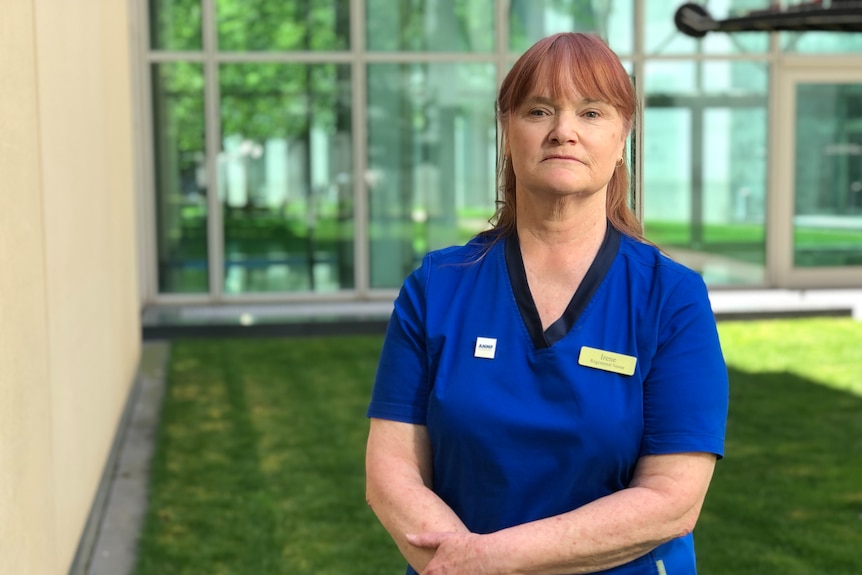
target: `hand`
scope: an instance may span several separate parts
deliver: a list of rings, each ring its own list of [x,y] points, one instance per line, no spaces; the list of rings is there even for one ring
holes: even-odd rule
[[[470,533],[442,532],[428,532],[417,534],[406,534],[407,541],[413,546],[434,551],[434,556],[420,575],[491,575],[495,572],[491,568],[492,562],[487,550],[483,544],[486,540],[481,535]]]

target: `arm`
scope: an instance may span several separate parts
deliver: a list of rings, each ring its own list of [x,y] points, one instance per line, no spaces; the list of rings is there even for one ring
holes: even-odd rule
[[[467,529],[455,514],[430,488],[432,481],[432,468],[430,443],[426,428],[422,426],[372,418],[367,446],[366,461],[366,496],[368,503],[394,540],[405,559],[418,571],[422,570],[434,555],[434,550],[417,547],[409,544],[406,538],[407,533],[431,532],[446,533],[458,532],[466,533]]]
[[[410,543],[437,549],[436,555],[422,575],[483,573],[553,575],[595,572],[623,564],[643,555],[665,542],[688,533],[693,529],[700,512],[715,464],[715,455],[705,453],[683,453],[667,455],[644,456],[639,461],[633,481],[628,488],[561,515],[517,526],[486,535],[460,535],[425,533],[410,537]]]

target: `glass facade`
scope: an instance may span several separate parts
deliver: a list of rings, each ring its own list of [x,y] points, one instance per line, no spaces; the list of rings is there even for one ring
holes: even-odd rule
[[[464,242],[486,225],[494,207],[495,149],[495,118],[490,104],[494,99],[494,66],[484,63],[418,63],[414,64],[370,64],[368,70],[368,169],[366,178],[369,216],[370,282],[372,288],[390,288],[399,286],[428,250]]]
[[[349,49],[349,0],[299,0],[278,2],[271,0],[215,0],[215,18],[219,50],[227,52],[270,51],[344,50]]]
[[[219,199],[222,210],[224,246],[224,293],[231,294],[255,292],[335,291],[353,286],[353,240],[350,69],[344,64],[315,64],[231,63],[220,66],[220,97],[221,149],[218,166]]]
[[[187,62],[156,63],[152,67],[154,138],[154,162],[155,166],[158,281],[159,291],[165,293],[200,293],[208,291],[208,274],[209,270],[207,237],[208,215],[207,194],[209,187],[205,170],[204,111],[203,69],[201,65]]]
[[[611,48],[621,55],[630,54],[634,51],[633,41],[634,33],[633,2],[613,2],[609,0],[584,1],[580,0],[511,0],[508,17],[509,27],[509,49],[515,53],[522,53],[542,37],[559,32],[573,32],[596,33],[605,39]]]
[[[646,63],[647,93],[644,115],[644,154],[643,181],[644,219],[646,235],[683,263],[700,271],[708,283],[714,285],[755,285],[764,281],[767,168],[767,92],[768,64],[755,61],[699,61],[679,63],[662,61]]]
[[[797,85],[794,215],[793,220],[793,257],[795,266],[805,268],[862,265],[862,85],[814,83],[804,84]]]
[[[488,53],[494,50],[495,27],[493,17],[495,0],[449,0],[445,2],[403,2],[388,0],[366,0],[365,5],[366,46],[368,50],[387,52],[439,52]]]
[[[677,5],[658,0],[439,0],[432,2],[396,2],[388,0],[148,0],[147,60],[149,69],[155,249],[153,297],[192,296],[207,300],[250,297],[390,297],[428,250],[463,242],[486,226],[495,209],[497,138],[494,114],[496,88],[514,59],[540,37],[566,30],[598,33],[620,56],[643,97],[643,117],[630,151],[648,239],[702,274],[710,286],[754,286],[769,283],[766,241],[769,216],[770,80],[783,54],[821,55],[862,53],[858,35],[820,32],[712,34],[698,40],[677,32],[673,20]],[[857,223],[862,206],[860,163],[859,86],[847,85],[799,89],[798,142],[815,141],[826,151],[814,162],[798,164],[794,259],[797,266],[853,265],[859,232]],[[769,6],[770,0],[712,0],[704,4],[716,20]],[[826,241],[809,223],[840,216],[842,224]]]

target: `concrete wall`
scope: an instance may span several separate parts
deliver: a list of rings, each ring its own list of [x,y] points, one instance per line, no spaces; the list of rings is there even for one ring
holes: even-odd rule
[[[50,575],[67,573],[93,500],[137,364],[140,348],[139,308],[136,271],[132,121],[129,55],[129,20],[126,2],[115,0],[4,0],[0,20],[0,573]]]

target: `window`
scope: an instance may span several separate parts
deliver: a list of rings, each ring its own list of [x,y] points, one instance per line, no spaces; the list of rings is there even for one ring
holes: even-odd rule
[[[825,32],[783,33],[711,33],[698,40],[676,31],[673,18],[678,5],[656,0],[407,0],[140,0],[148,15],[147,52],[155,241],[155,295],[216,301],[226,298],[389,298],[429,250],[464,242],[486,227],[495,210],[497,137],[493,106],[497,87],[514,60],[537,39],[559,31],[592,32],[604,37],[636,79],[644,104],[643,118],[632,138],[631,162],[640,190],[647,237],[702,274],[710,286],[768,284],[766,256],[769,76],[782,73],[781,53],[828,54],[862,52],[858,35]],[[831,202],[812,196],[798,206],[797,225],[821,215],[856,214],[860,204],[852,160],[859,156],[850,144],[815,164],[798,167],[797,179],[806,185],[842,185],[851,191]],[[769,0],[729,0],[703,3],[717,20],[770,6]],[[814,267],[827,261],[807,248],[811,234],[798,232],[796,265]],[[833,135],[852,143],[858,132],[848,111]],[[799,125],[811,131],[826,121],[813,109]],[[823,104],[822,92],[799,101]],[[855,103],[851,84],[841,102]],[[847,179],[844,184],[823,180],[825,174]]]
[[[763,283],[765,266],[765,215],[767,172],[767,64],[753,61],[663,62],[647,63],[647,105],[644,116],[644,218],[647,237],[665,249],[677,260],[700,272],[710,285],[749,285]]]

